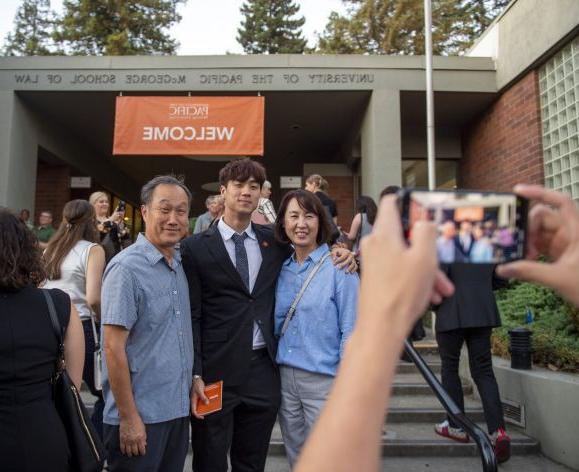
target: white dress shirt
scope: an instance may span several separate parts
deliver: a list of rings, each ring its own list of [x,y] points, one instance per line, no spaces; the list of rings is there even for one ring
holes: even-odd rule
[[[258,240],[250,222],[247,228],[241,234],[244,232],[249,236],[244,240],[244,245],[247,253],[248,261],[250,292],[252,292],[261,266],[262,258]],[[236,266],[235,248],[235,244],[232,238],[236,231],[225,223],[222,217],[218,222],[217,227],[224,242],[225,247],[234,266]],[[265,341],[257,323],[254,320],[253,333],[253,349],[260,349],[266,347]]]

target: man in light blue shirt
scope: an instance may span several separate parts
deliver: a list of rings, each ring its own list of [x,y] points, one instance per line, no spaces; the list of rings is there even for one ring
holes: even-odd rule
[[[103,431],[109,471],[182,471],[188,448],[193,360],[193,345],[188,287],[179,251],[175,251],[176,244],[186,235],[190,200],[189,190],[178,180],[170,176],[159,176],[144,185],[141,194],[143,218],[146,224],[146,234],[140,234],[136,242],[113,258],[105,271],[102,292],[102,333],[105,356],[103,368],[103,391],[105,402]]]

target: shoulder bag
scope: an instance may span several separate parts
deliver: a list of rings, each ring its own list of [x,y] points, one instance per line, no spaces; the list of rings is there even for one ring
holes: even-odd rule
[[[71,453],[71,469],[80,472],[98,472],[102,471],[105,458],[105,450],[91,421],[77,389],[65,369],[64,344],[64,330],[59,323],[54,303],[48,290],[42,290],[47,303],[52,325],[59,344],[55,373],[51,381],[53,388],[53,398],[56,409],[64,426],[66,432]]]
[[[309,273],[300,290],[294,299],[287,313],[282,326],[280,334],[280,338],[284,335],[288,328],[289,324],[293,317],[295,313],[297,306],[305,291],[325,260],[332,254],[328,252],[319,260]]]
[[[94,388],[98,391],[102,391],[102,347],[100,343],[100,338],[95,317],[96,316],[90,306],[89,311],[94,346],[93,357],[93,380]],[[85,248],[83,263],[84,264],[83,268],[86,278],[86,274],[88,270],[88,263],[90,252],[93,246],[98,246],[98,244],[94,243]]]
[[[90,315],[91,325],[93,333],[94,345],[93,359],[94,387],[97,391],[102,391],[102,348],[100,344],[100,340],[98,331],[96,325],[95,316],[91,309]]]

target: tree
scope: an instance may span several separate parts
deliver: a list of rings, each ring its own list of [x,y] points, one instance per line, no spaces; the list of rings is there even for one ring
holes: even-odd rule
[[[492,22],[502,11],[511,0],[470,0],[468,3],[468,12],[471,18],[473,33],[479,36]]]
[[[66,51],[76,55],[129,55],[174,54],[178,46],[178,42],[169,36],[167,30],[175,23],[180,21],[181,17],[177,12],[177,6],[188,0],[63,0],[64,13],[59,22],[55,39]]]
[[[18,8],[14,21],[14,29],[6,36],[3,49],[3,55],[8,56],[34,56],[49,55],[53,53],[52,35],[52,31],[54,27],[54,15],[50,9],[50,0],[24,0]]]
[[[244,17],[238,30],[237,40],[242,46],[245,52],[250,54],[303,53],[307,45],[307,41],[302,35],[301,27],[305,24],[305,17],[294,18],[300,7],[291,0],[248,0],[241,6],[241,12]]]
[[[347,15],[341,15],[332,11],[325,29],[318,39],[317,52],[340,54],[346,53],[395,54],[424,54],[424,23],[423,0],[343,0],[347,7]],[[433,53],[438,54],[458,54],[465,51],[510,0],[432,0],[433,20]]]

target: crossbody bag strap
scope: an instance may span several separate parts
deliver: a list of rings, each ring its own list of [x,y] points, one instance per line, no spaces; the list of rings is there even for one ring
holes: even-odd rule
[[[58,364],[57,375],[62,369],[62,365],[64,361],[64,331],[61,326],[58,319],[55,306],[52,298],[49,291],[45,289],[41,289],[42,292],[47,304],[52,326],[57,339],[59,345],[58,352]]]
[[[100,343],[96,327],[95,314],[90,306],[88,306],[91,325],[92,330],[93,334],[93,338],[95,345],[95,350],[98,350],[100,346]],[[88,266],[91,249],[99,244],[92,243],[85,247],[82,260],[84,273],[85,273],[85,277],[88,270]]]
[[[284,335],[288,328],[289,324],[295,313],[298,304],[304,293],[312,280],[322,265],[325,260],[329,257],[331,253],[329,252],[322,257],[312,269],[308,275],[302,286],[300,290],[294,299],[287,313],[283,324],[281,329],[280,338]]]
[[[59,344],[63,344],[63,332],[59,323],[54,303],[52,298],[48,290],[42,289],[42,292],[47,304],[52,325]]]
[[[95,315],[93,311],[89,307],[91,325],[93,333],[93,338],[95,346],[95,350],[99,350],[100,346],[100,341],[98,332],[96,326]]]

